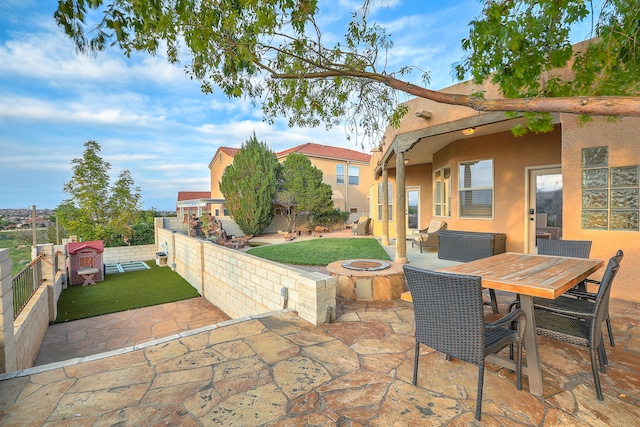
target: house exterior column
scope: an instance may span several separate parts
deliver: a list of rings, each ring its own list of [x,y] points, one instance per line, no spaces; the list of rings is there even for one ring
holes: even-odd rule
[[[382,239],[381,244],[384,246],[389,246],[390,243],[389,238],[389,222],[388,207],[389,203],[388,184],[388,172],[385,168],[382,171]]]
[[[405,211],[406,207],[405,180],[405,175],[404,152],[397,151],[396,156],[396,181],[397,185],[396,208],[396,257],[395,262],[404,264],[408,262],[406,252],[406,220]]]

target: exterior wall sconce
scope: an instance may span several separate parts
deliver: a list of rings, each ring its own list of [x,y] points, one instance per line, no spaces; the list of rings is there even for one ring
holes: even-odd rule
[[[422,110],[421,111],[415,112],[415,116],[426,120],[431,118],[432,116],[431,112],[430,111]]]
[[[475,133],[475,128],[471,127],[472,128],[467,128],[462,130],[463,135],[468,136],[469,136]]]

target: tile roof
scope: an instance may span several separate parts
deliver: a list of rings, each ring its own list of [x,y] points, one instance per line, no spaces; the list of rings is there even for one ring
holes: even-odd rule
[[[221,147],[217,150],[223,152],[231,157],[234,157],[235,155],[239,150],[239,148],[223,147]]]
[[[209,191],[180,191],[179,193],[178,191],[178,196],[177,201],[192,200],[199,199],[203,199],[203,198],[207,199],[211,197],[211,192]]]
[[[353,150],[344,148],[323,145],[312,143],[307,143],[276,153],[277,158],[285,157],[292,152],[297,152],[309,156],[348,160],[359,161],[368,163],[370,161],[371,155]]]
[[[104,252],[104,244],[102,240],[93,240],[95,241],[75,242],[71,242],[67,243],[67,250],[69,254],[74,254],[82,250],[87,249],[93,249],[100,253]]]

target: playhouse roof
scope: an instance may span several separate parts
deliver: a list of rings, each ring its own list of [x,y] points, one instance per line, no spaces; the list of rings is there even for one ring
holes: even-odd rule
[[[104,250],[104,244],[102,240],[95,240],[97,241],[74,242],[69,242],[67,245],[67,250],[69,254],[74,254],[82,250],[89,249],[95,250],[101,254]]]

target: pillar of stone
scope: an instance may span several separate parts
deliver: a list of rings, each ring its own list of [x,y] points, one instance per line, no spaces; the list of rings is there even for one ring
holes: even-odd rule
[[[404,161],[405,157],[403,152],[396,152],[396,181],[397,185],[396,206],[396,257],[395,262],[404,264],[408,262],[406,252],[406,215],[405,172],[405,165]]]
[[[387,246],[390,244],[389,235],[389,222],[388,207],[389,203],[388,184],[388,172],[385,168],[382,171],[382,240],[381,242],[383,246]]]

